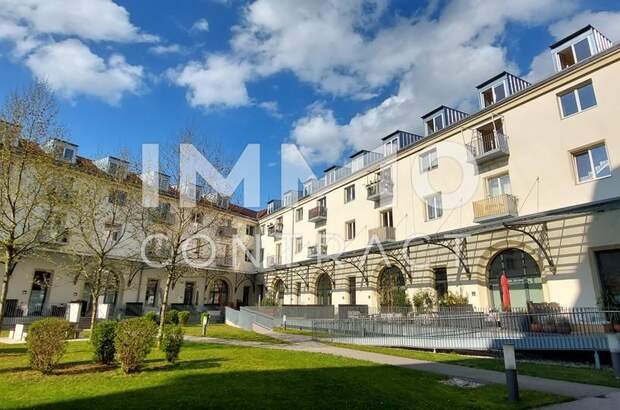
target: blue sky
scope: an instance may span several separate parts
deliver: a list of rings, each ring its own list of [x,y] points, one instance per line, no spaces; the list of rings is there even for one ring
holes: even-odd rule
[[[475,111],[475,85],[506,68],[535,82],[552,71],[547,45],[590,22],[614,41],[620,40],[620,1],[541,0],[507,1],[392,1],[384,0],[326,1],[258,0],[250,2],[218,0],[171,1],[110,0],[2,0],[0,8],[0,97],[36,78],[45,79],[58,94],[61,104],[61,119],[83,156],[98,157],[128,149],[137,154],[142,143],[166,142],[189,124],[225,147],[228,157],[235,159],[249,142],[262,144],[262,203],[279,196],[280,143],[295,142],[317,173],[354,150],[376,146],[382,136],[397,128],[420,132],[420,115],[443,103],[470,112]]]

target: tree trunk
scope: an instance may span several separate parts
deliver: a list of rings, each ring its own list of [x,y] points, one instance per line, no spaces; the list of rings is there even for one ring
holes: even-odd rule
[[[172,281],[172,273],[168,272],[164,291],[163,295],[162,302],[160,309],[160,320],[158,334],[158,345],[161,340],[161,337],[163,333],[163,329],[165,324],[165,316],[167,308],[169,293]]]
[[[5,264],[5,271],[3,276],[2,281],[0,292],[0,328],[2,324],[4,319],[6,312],[6,307],[8,292],[8,288],[10,279],[15,269],[15,263],[11,261],[12,257],[11,259],[8,255]]]
[[[97,321],[98,300],[100,295],[99,289],[95,291],[91,292],[91,296],[93,300],[92,305],[91,313],[90,328],[90,334],[92,335],[95,326]]]

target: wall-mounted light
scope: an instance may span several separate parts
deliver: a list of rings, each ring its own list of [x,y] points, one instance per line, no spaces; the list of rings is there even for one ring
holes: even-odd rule
[[[23,290],[22,293],[23,294],[25,295],[29,293],[28,292],[27,290]]]

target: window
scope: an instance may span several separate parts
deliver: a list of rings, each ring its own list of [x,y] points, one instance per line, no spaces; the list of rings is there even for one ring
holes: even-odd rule
[[[356,281],[355,277],[350,277],[348,278],[349,296],[350,297],[349,304],[352,305],[356,305]]]
[[[317,207],[322,208],[326,208],[326,199],[327,198],[323,197],[317,200]]]
[[[275,247],[275,263],[279,265],[280,264],[282,263],[281,252],[281,245],[279,242]]]
[[[434,148],[420,155],[420,169],[422,173],[427,172],[438,167],[437,150]]]
[[[394,154],[398,151],[398,139],[397,137],[387,141],[384,145],[384,152],[385,156],[388,156]]]
[[[303,239],[302,237],[299,237],[295,238],[295,253],[299,253],[302,252],[303,248]]]
[[[108,201],[109,203],[118,205],[122,206],[126,204],[126,201],[127,193],[123,191],[117,190],[113,190],[108,197]]]
[[[352,221],[345,222],[345,240],[352,240],[354,239],[356,235],[356,231],[355,220],[350,220]]]
[[[590,82],[577,87],[569,91],[559,95],[560,103],[563,117],[567,117],[574,114],[595,106],[597,103],[592,83]]]
[[[581,40],[558,52],[558,58],[560,67],[562,70],[571,66],[591,56],[592,54],[588,38],[585,38]]]
[[[302,221],[303,219],[303,208],[297,208],[295,212],[295,218],[296,222]]]
[[[577,177],[579,183],[607,177],[611,175],[610,166],[605,145],[606,144],[600,144],[579,152],[573,153]]]
[[[296,282],[295,285],[295,295],[299,298],[301,295],[301,282]]]
[[[115,243],[117,243],[120,241],[121,237],[121,231],[117,229],[110,231],[110,236],[111,240]]]
[[[73,161],[74,154],[74,150],[70,148],[64,148],[63,153],[63,159],[66,161]]]
[[[485,90],[481,92],[483,104],[484,107],[487,107],[502,100],[506,98],[506,88],[504,82],[502,82]]]
[[[351,185],[344,188],[344,202],[347,203],[353,201],[355,198],[355,185]]]
[[[255,234],[255,226],[253,225],[246,225],[246,235],[250,236],[254,236]]]
[[[503,175],[487,178],[487,192],[489,197],[495,197],[506,194],[511,194],[511,187],[510,178],[508,174],[503,174]]]
[[[443,114],[440,114],[436,116],[427,121],[426,120],[427,135],[429,135],[435,132],[439,131],[444,128],[444,125]]]
[[[260,226],[260,234],[263,235],[265,234],[265,225],[263,224],[261,225]]]
[[[436,193],[432,195],[425,198],[426,208],[426,220],[432,220],[440,218],[443,214],[441,197],[441,193]]]
[[[393,227],[393,216],[392,211],[390,208],[389,210],[383,211],[380,213],[381,223],[381,227]]]
[[[435,289],[438,298],[442,298],[447,295],[448,291],[447,268],[445,267],[438,267],[433,269],[434,275]]]
[[[148,306],[156,306],[157,301],[158,281],[159,280],[153,279],[149,279],[147,283],[146,289],[145,304]]]

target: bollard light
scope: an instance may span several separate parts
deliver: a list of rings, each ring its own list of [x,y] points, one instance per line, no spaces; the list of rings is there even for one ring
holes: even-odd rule
[[[505,342],[503,345],[504,362],[506,375],[506,381],[508,393],[508,397],[510,401],[519,401],[519,392],[517,372],[516,366],[515,347],[513,342]]]
[[[284,330],[286,330],[286,323],[287,319],[285,313],[282,317],[282,322]]]

